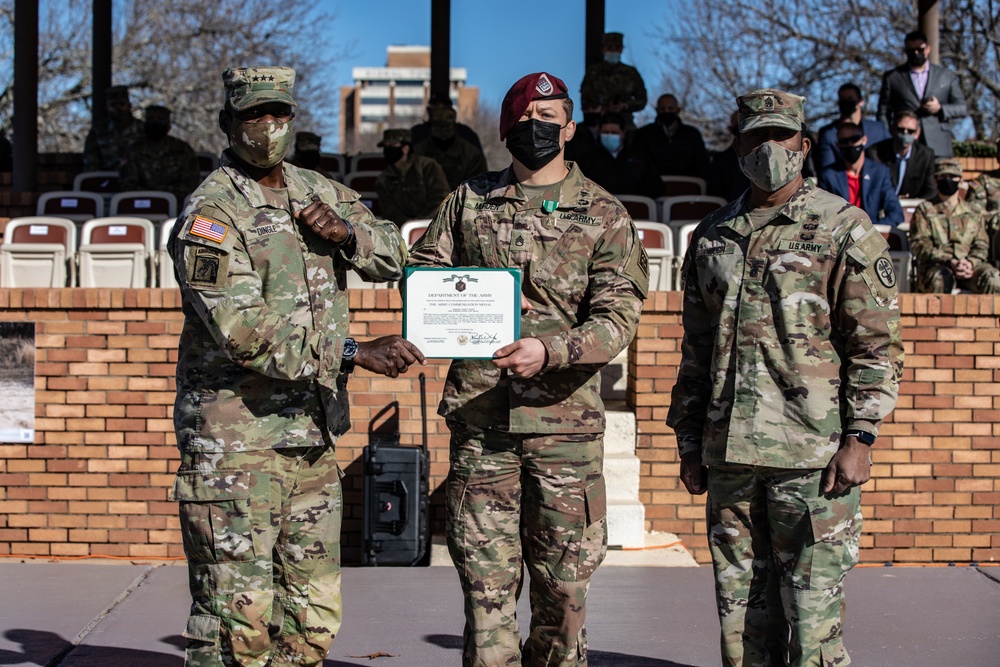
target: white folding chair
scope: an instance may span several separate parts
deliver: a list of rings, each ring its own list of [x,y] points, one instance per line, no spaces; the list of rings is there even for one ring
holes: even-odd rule
[[[55,191],[41,194],[36,205],[36,215],[58,217],[81,223],[91,219],[104,216],[104,200],[102,195],[93,192],[77,191]]]
[[[177,216],[177,200],[174,194],[162,191],[129,191],[112,195],[109,216],[127,216],[142,217],[155,222],[161,222],[167,219]]]
[[[706,180],[698,177],[663,175],[661,178],[664,184],[665,192],[666,196],[705,195],[707,190],[707,184]]]
[[[46,216],[14,218],[8,222],[4,234],[4,241],[0,248],[0,287],[8,288],[19,287],[75,287],[74,257],[77,229],[75,222],[69,219]]]
[[[84,224],[79,252],[79,265],[80,285],[84,287],[127,287],[136,288],[147,287],[148,278],[152,273],[150,265],[153,261],[154,239],[155,235],[153,223],[146,218],[118,216],[90,220]]]
[[[157,286],[161,288],[177,288],[178,286],[174,273],[174,267],[172,259],[168,253],[167,246],[171,231],[176,221],[176,218],[169,218],[163,222],[160,230],[157,251],[157,262],[158,282]]]
[[[383,153],[379,152],[372,152],[368,153],[360,153],[351,157],[350,172],[372,171],[380,172],[386,168],[386,162]]]
[[[658,198],[662,208],[660,220],[666,224],[678,219],[691,220],[700,220],[728,202],[723,198],[714,196],[698,195],[685,195],[681,196],[671,196]]]
[[[431,222],[431,219],[416,219],[405,222],[401,227],[400,232],[404,242],[408,248],[412,248],[416,241],[420,239]]]
[[[673,238],[668,227],[659,222],[644,220],[634,221],[641,241],[649,259],[649,287],[650,291],[673,289],[673,267],[674,263]]]
[[[116,171],[92,171],[79,173],[74,179],[73,190],[80,191],[94,192],[108,194],[117,192],[119,187],[119,173]]]
[[[630,216],[634,220],[654,220],[658,219],[657,210],[657,205],[654,199],[645,196],[637,195],[616,195],[617,199],[624,205]]]

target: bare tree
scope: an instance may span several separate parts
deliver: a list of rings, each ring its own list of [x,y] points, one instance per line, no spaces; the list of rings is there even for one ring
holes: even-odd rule
[[[837,87],[851,80],[866,90],[868,112],[873,114],[883,72],[901,63],[903,35],[916,28],[917,16],[914,0],[883,0],[877,4],[860,0],[696,0],[692,3],[673,2],[676,12],[667,16],[662,30],[665,60],[671,65],[663,84],[685,96],[688,120],[706,130],[709,139],[724,140],[724,128],[735,106],[734,97],[751,89],[769,86],[783,88],[808,97],[807,118],[811,127],[829,121],[835,115]],[[941,0],[940,7],[942,64],[959,74],[977,136],[997,133],[1000,107],[1000,80],[997,76],[1000,48],[998,8],[994,0]],[[683,11],[684,21],[675,19]]]
[[[335,133],[336,92],[329,79],[332,65],[347,55],[350,45],[333,37],[335,18],[324,11],[321,0],[301,0],[295,3],[277,3],[266,0],[132,0],[115,2],[113,82],[131,87],[133,105],[140,109],[150,104],[161,104],[173,110],[174,134],[190,142],[197,150],[218,151],[225,144],[216,121],[224,100],[220,73],[230,66],[287,65],[298,71],[294,95],[302,108],[295,119],[296,127],[328,134]],[[79,152],[91,121],[91,2],[84,0],[56,0],[42,4],[48,14],[40,19],[39,52],[39,144],[42,151]],[[13,36],[13,0],[0,0],[0,53],[11,60]],[[0,130],[10,129],[12,112],[12,82],[10,69],[0,74]]]

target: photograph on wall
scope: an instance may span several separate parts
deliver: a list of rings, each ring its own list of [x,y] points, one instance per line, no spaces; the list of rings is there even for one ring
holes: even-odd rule
[[[0,322],[0,406],[0,442],[13,443],[29,443],[34,441],[35,391],[34,381],[35,373],[35,325],[31,322]]]

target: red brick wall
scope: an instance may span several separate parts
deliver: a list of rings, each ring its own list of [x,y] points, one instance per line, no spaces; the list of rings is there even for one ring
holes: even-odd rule
[[[36,321],[36,445],[0,444],[0,554],[69,556],[98,554],[142,558],[182,556],[174,504],[165,500],[177,462],[171,418],[176,341],[182,323],[178,292],[166,290],[0,290],[0,320]],[[874,478],[865,488],[863,559],[870,561],[921,562],[1000,561],[1000,298],[905,295],[903,301],[906,368],[898,409],[874,448]],[[678,486],[675,440],[663,423],[680,354],[680,293],[654,293],[647,302],[638,335],[630,349],[628,400],[637,412],[642,476],[641,497],[650,529],[677,533],[701,561],[706,559],[703,498],[692,499]],[[368,423],[394,400],[399,402],[398,426],[403,444],[420,444],[421,434],[417,367],[401,379],[385,379],[360,370],[350,382],[355,430],[338,443],[339,458],[345,470],[345,560],[357,559],[361,541],[361,449],[367,442]],[[438,360],[421,369],[427,374],[433,527],[439,533],[443,520],[442,481],[447,471],[447,430],[435,411],[447,366]],[[361,338],[399,332],[399,298],[394,290],[365,290],[351,294],[352,332]]]

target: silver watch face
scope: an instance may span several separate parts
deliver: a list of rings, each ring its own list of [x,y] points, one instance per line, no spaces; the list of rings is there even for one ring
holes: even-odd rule
[[[346,359],[353,359],[357,353],[358,347],[356,341],[352,338],[346,338],[345,341],[343,351],[343,357]]]

